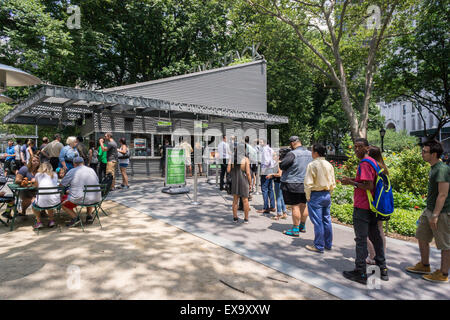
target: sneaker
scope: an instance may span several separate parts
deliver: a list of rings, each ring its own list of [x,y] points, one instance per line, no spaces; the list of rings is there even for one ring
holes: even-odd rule
[[[87,215],[86,218],[85,224],[91,224],[93,221],[93,217],[91,215]]]
[[[80,219],[77,217],[75,218],[73,218],[70,222],[65,225],[68,227],[73,227],[79,224],[80,223]]]
[[[390,280],[389,279],[388,274],[388,269],[386,268],[382,269],[380,269],[380,276],[381,280],[386,281]]]
[[[431,269],[430,266],[425,266],[420,262],[413,266],[405,268],[405,270],[412,273],[425,274],[429,274],[431,273]]]
[[[436,270],[436,271],[432,273],[427,275],[422,275],[423,279],[428,281],[440,283],[448,282],[448,275],[444,275],[440,270]]]
[[[299,232],[304,233],[306,233],[306,229],[305,225],[300,225],[299,228]]]
[[[50,222],[49,220],[48,226],[49,228],[53,228],[55,225],[55,223],[52,219]]]
[[[38,229],[42,228],[43,226],[44,225],[40,222],[36,222],[33,226],[33,229],[37,230]]]
[[[307,245],[306,244],[305,248],[310,251],[318,253],[324,253],[324,252],[318,249],[315,246]]]
[[[239,219],[237,218],[239,217],[233,217],[233,222],[236,223],[237,223]]]
[[[363,272],[357,270],[353,270],[351,271],[343,271],[343,276],[348,279],[365,285],[367,284],[367,274]]]
[[[249,222],[249,220],[248,219],[244,219],[244,224],[248,224]]]

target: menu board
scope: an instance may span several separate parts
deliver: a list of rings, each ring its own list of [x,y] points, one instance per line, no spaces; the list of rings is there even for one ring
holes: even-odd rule
[[[172,148],[166,148],[166,164],[165,169],[166,167],[165,178],[165,186],[177,186],[186,185],[185,158],[184,149]]]
[[[146,139],[140,138],[135,138],[134,141],[134,148],[137,149],[146,149]]]

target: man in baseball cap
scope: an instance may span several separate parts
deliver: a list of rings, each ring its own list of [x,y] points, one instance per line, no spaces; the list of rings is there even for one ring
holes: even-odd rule
[[[70,227],[78,225],[81,221],[74,209],[79,205],[94,204],[98,203],[101,199],[101,191],[99,188],[98,192],[85,192],[84,190],[86,185],[98,185],[99,183],[98,176],[92,168],[84,165],[84,158],[78,156],[73,159],[74,168],[68,172],[61,181],[61,185],[69,188],[68,196],[63,200],[62,209],[71,216],[72,220],[66,226]],[[87,207],[87,211],[86,224],[92,223],[93,219],[92,214],[94,206],[90,207]]]
[[[313,160],[311,152],[302,146],[301,142],[298,136],[291,136],[289,140],[291,151],[284,157],[279,166],[282,171],[281,184],[281,189],[283,193],[283,198],[286,204],[292,206],[292,212],[293,228],[284,231],[284,234],[295,237],[299,237],[299,232],[306,232],[305,225],[308,215],[306,204],[306,196],[304,188],[304,180],[308,164]]]

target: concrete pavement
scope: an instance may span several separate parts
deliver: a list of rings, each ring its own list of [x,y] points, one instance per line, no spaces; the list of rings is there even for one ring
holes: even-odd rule
[[[231,196],[206,183],[204,178],[200,178],[198,199],[201,203],[200,207],[192,205],[193,194],[169,195],[161,192],[163,180],[156,178],[147,179],[131,181],[131,189],[116,191],[110,194],[112,200],[153,217],[254,260],[276,270],[312,285],[343,299],[409,299],[413,300],[432,299],[448,299],[450,295],[450,285],[431,283],[421,279],[419,275],[412,275],[403,271],[406,266],[413,265],[419,260],[419,252],[416,244],[391,238],[387,238],[387,261],[390,279],[387,283],[381,280],[379,289],[370,289],[366,286],[344,279],[341,271],[354,269],[355,246],[353,229],[341,225],[333,224],[334,242],[333,250],[320,255],[304,249],[306,244],[312,244],[314,238],[313,227],[309,220],[306,226],[307,232],[296,239],[285,235],[281,232],[291,226],[291,219],[276,221],[257,214],[255,208],[250,212],[250,224],[232,223]],[[432,247],[430,261],[433,269],[440,267],[440,252]],[[262,201],[261,196],[256,196],[250,205],[260,209]],[[188,184],[192,186],[193,179],[188,179]]]

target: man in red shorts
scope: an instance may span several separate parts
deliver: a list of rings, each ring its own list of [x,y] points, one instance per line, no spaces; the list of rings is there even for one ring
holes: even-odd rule
[[[84,165],[84,159],[81,157],[77,157],[73,159],[74,169],[70,170],[64,177],[61,182],[61,186],[69,187],[69,192],[65,199],[63,198],[62,208],[66,213],[70,215],[72,219],[66,226],[71,227],[78,225],[81,221],[74,210],[78,204],[93,204],[99,202],[101,198],[101,192],[89,192],[84,195],[84,187],[87,185],[99,185],[98,177],[93,169]],[[92,212],[95,207],[87,207],[87,211],[86,224],[93,222]]]

